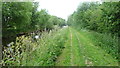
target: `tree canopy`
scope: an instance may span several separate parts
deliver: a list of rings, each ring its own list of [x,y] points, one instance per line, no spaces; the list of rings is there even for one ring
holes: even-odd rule
[[[3,11],[2,12],[3,30],[3,37],[12,36],[16,35],[17,34],[22,33],[29,32],[37,30],[44,30],[45,28],[48,29],[53,29],[53,26],[56,25],[62,26],[65,22],[65,20],[61,18],[48,14],[47,10],[43,9],[39,11],[37,10],[38,6],[39,3],[37,2],[21,2],[23,3],[17,2],[3,2],[2,5],[3,5],[2,8]]]
[[[120,13],[120,2],[104,2],[101,4],[97,2],[87,2],[83,3],[81,6],[81,3],[79,7],[78,5],[77,11],[76,11],[72,14],[69,16],[67,23],[70,25],[74,26],[75,27],[77,26],[81,29],[82,28],[91,30],[99,32],[106,33],[118,34],[119,33],[120,35],[120,29],[119,31],[120,27],[119,29],[120,21],[120,15],[119,17]]]

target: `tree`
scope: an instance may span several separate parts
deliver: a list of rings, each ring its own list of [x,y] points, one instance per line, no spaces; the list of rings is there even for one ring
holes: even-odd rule
[[[21,2],[23,3],[15,2],[3,2],[2,11],[3,9],[2,13],[2,17],[3,27],[3,36],[9,36],[7,35],[11,36],[14,35],[18,33],[20,33],[24,31],[26,31],[26,30],[31,23],[32,8],[30,7],[32,7],[32,3],[30,2]]]
[[[70,17],[69,15],[68,22],[68,23],[72,25],[73,26],[77,27],[78,26],[81,30],[81,28],[86,29],[87,29],[103,33],[107,33],[116,34],[120,33],[119,27],[120,23],[120,15],[119,17],[120,13],[120,2],[107,2],[100,4],[96,2],[91,2],[89,3],[84,3],[79,5],[81,6],[78,6],[78,8],[76,12],[74,12]]]

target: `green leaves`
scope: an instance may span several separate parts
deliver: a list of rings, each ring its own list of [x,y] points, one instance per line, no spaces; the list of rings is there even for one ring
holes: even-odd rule
[[[17,34],[29,33],[34,31],[41,30],[39,31],[48,30],[54,29],[54,26],[57,25],[61,27],[61,26],[65,25],[65,20],[61,18],[55,17],[57,16],[53,16],[49,14],[48,14],[47,10],[43,9],[42,8],[39,12],[37,9],[39,4],[38,2],[3,2],[2,5],[2,20],[3,24],[2,22],[3,31],[2,34],[3,32],[3,37],[5,38],[9,37],[13,37],[14,36],[15,38]],[[4,43],[7,40],[3,40]]]
[[[68,20],[68,24],[73,25],[71,26],[76,27],[80,29],[82,28],[86,28],[90,30],[93,30],[98,32],[107,33],[111,33],[116,34],[120,32],[120,30],[118,30],[119,28],[115,26],[119,26],[118,24],[120,23],[120,19],[119,21],[120,16],[118,16],[120,12],[120,5],[119,7],[120,2],[107,2],[100,4],[96,2],[97,3],[93,2],[88,2],[86,3],[80,4],[80,6],[78,6],[78,8],[76,12],[75,12],[70,16],[69,16]]]
[[[32,10],[31,6],[32,8],[32,2],[21,2],[23,3],[15,2],[4,2],[3,5],[2,9],[3,11],[2,16],[4,17],[2,19],[3,23],[3,27],[4,33],[3,31],[3,36],[7,36],[5,35],[9,33],[6,33],[10,30],[8,29],[11,29],[18,33],[23,32],[25,28],[26,29],[27,29],[29,24],[31,24],[31,19],[30,19],[32,14],[31,10]],[[12,34],[8,36],[15,35],[11,33],[13,33],[14,32],[9,32]],[[19,30],[21,31],[18,31]]]

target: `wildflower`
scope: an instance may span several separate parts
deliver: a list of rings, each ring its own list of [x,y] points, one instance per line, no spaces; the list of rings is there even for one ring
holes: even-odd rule
[[[35,39],[38,39],[40,37],[37,35],[36,34]]]

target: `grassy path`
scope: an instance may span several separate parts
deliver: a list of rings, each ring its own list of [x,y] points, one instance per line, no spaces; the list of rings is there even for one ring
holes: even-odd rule
[[[89,39],[90,38],[88,38],[84,35],[85,34],[81,32],[81,33],[70,27],[69,26],[68,39],[64,46],[66,47],[64,48],[62,53],[57,60],[55,65],[58,66],[115,66],[119,64],[116,62],[116,58],[115,60],[111,55],[107,54],[104,50],[99,47],[94,45]]]

